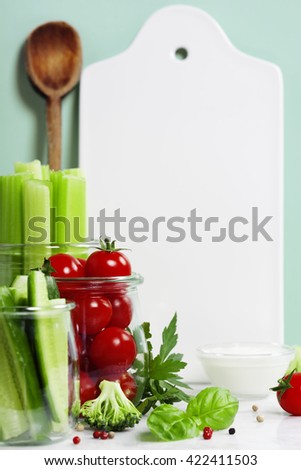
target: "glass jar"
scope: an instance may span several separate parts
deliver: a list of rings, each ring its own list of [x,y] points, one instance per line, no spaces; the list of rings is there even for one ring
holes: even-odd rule
[[[72,313],[72,319],[76,337],[76,342],[78,349],[80,369],[80,391],[81,403],[97,397],[99,393],[99,383],[104,379],[119,382],[125,394],[134,404],[138,404],[143,393],[145,377],[143,373],[144,360],[147,347],[143,328],[140,322],[140,308],[137,288],[143,281],[143,277],[134,273],[130,276],[110,278],[56,278],[61,296],[76,303],[76,306]]]
[[[79,388],[78,359],[74,333],[70,316],[70,311],[75,307],[74,302],[41,308],[33,307],[0,307],[0,444],[5,445],[32,445],[50,443],[65,438],[71,430],[73,424],[74,416],[79,408]]]
[[[68,253],[79,258],[86,258],[95,245],[95,243],[77,244],[43,244],[33,243],[31,244],[0,244],[0,285],[5,285],[9,286],[17,275],[24,274],[28,274],[29,270],[42,266],[44,259],[58,253]]]

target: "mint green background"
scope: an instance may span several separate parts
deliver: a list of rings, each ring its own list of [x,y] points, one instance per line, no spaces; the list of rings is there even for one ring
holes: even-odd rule
[[[285,341],[291,344],[301,344],[301,256],[300,243],[301,219],[300,203],[301,197],[301,4],[299,0],[125,0],[0,0],[0,55],[1,59],[0,76],[0,124],[1,174],[11,173],[15,160],[26,161],[38,158],[46,163],[45,101],[31,86],[25,73],[24,60],[24,43],[28,34],[40,24],[53,20],[64,20],[76,28],[82,38],[84,66],[118,53],[127,48],[149,15],[163,6],[175,4],[187,4],[199,7],[211,14],[220,24],[235,46],[245,52],[271,61],[279,65],[283,72],[285,91],[285,316]],[[77,165],[78,141],[78,88],[63,100],[63,168]]]

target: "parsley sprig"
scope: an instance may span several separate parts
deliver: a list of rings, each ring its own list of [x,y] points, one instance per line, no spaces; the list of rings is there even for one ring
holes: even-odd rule
[[[163,329],[162,336],[162,343],[158,354],[154,356],[151,340],[152,336],[150,329],[150,323],[144,322],[142,327],[147,344],[147,353],[144,353],[144,361],[136,360],[134,366],[136,369],[136,375],[142,385],[142,390],[139,402],[136,407],[142,414],[146,414],[151,408],[155,408],[159,404],[172,404],[176,402],[183,401],[187,402],[192,398],[181,389],[190,389],[189,385],[183,382],[182,377],[177,374],[186,367],[187,363],[183,361],[183,354],[176,353],[172,353],[178,341],[177,326],[177,314],[175,313],[168,326]]]

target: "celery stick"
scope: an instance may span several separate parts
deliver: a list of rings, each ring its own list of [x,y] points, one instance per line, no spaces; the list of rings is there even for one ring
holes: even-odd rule
[[[83,172],[82,168],[71,168],[63,170],[63,173],[67,175],[71,175],[78,176],[84,178],[84,170]]]
[[[20,244],[23,243],[23,233],[22,210],[22,189],[25,182],[33,178],[32,173],[19,173],[14,175],[2,176],[0,178],[1,195],[0,206],[0,215],[1,219],[0,224],[0,243]]]
[[[42,179],[45,180],[49,181],[50,179],[50,169],[48,163],[47,165],[43,165],[41,166],[42,174]]]
[[[37,180],[33,179],[24,182],[23,191],[23,204],[24,216],[23,220],[24,228],[24,242],[28,245],[24,248],[23,259],[24,264],[23,271],[26,275],[30,269],[36,268],[42,265],[44,257],[47,257],[50,249],[46,246],[50,243],[51,221],[51,215],[50,210],[52,203],[52,183],[48,181]]]
[[[58,215],[57,207],[58,205],[59,194],[59,190],[61,186],[61,182],[63,174],[62,171],[57,171],[51,170],[50,173],[50,181],[52,182],[53,188],[52,213],[51,211],[51,242],[56,243],[58,242],[57,231],[58,231],[58,227],[61,222],[56,222],[56,219]]]
[[[57,199],[57,216],[64,218],[64,223],[56,222],[56,243],[75,243],[82,242],[87,235],[86,204],[86,182],[84,178],[72,175],[73,174],[63,174],[59,183],[59,196]]]
[[[41,162],[37,159],[30,162],[25,162],[27,163],[21,162],[16,162],[14,165],[15,174],[16,173],[28,172],[32,173],[34,178],[37,179],[42,179],[42,171]]]
[[[23,191],[23,210],[24,215],[23,219],[24,235],[24,243],[42,243],[46,244],[50,243],[50,212],[52,192],[51,182],[38,180],[32,179],[34,180],[28,180],[24,182]]]

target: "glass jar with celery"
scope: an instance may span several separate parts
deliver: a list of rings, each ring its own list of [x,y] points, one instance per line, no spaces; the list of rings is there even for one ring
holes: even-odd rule
[[[57,171],[50,170],[48,165],[42,165],[38,159],[28,163],[15,163],[13,174],[0,176],[0,284],[9,285],[17,274],[26,274],[29,269],[39,266],[43,263],[43,259],[59,249],[57,245],[64,245],[64,250],[70,249],[66,246],[78,244],[79,240],[86,240],[87,234],[86,199],[86,181],[81,170],[77,168]]]

